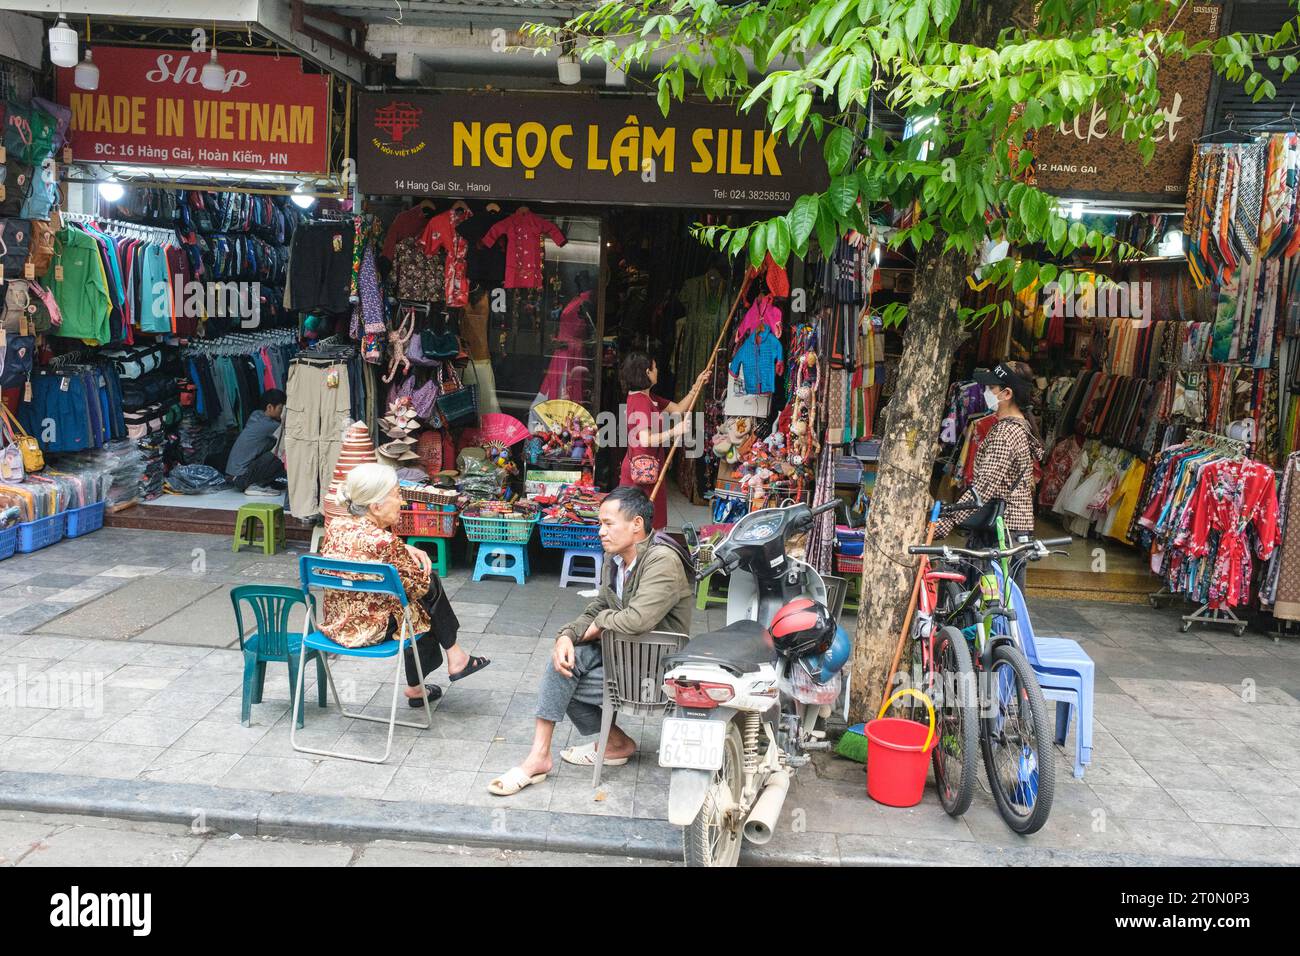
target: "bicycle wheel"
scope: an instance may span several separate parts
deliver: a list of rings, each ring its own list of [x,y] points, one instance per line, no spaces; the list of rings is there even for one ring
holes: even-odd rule
[[[1055,765],[1052,734],[1046,719],[1046,705],[1039,685],[1028,662],[1016,647],[1002,643],[994,649],[984,694],[987,698],[981,724],[981,741],[987,774],[999,812],[1013,831],[1023,834],[1033,833],[1042,828],[1049,816],[1054,795]]]
[[[975,672],[967,642],[959,630],[946,625],[935,636],[935,670],[932,699],[936,710],[936,732],[940,740],[932,752],[935,780],[942,806],[950,816],[961,816],[970,806],[976,782],[979,733],[978,720],[978,695]]]

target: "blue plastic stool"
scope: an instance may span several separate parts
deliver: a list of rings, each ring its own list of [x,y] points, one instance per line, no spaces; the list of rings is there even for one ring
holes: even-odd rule
[[[1078,716],[1073,773],[1076,778],[1083,778],[1085,766],[1090,765],[1093,739],[1095,664],[1077,641],[1066,638],[1039,637],[1034,634],[1029,613],[1020,588],[1012,581],[1012,605],[1016,613],[1025,654],[1036,675],[1045,698],[1056,703],[1056,743],[1065,744],[1072,714],[1077,712]]]
[[[492,542],[480,543],[472,580],[478,582],[487,576],[510,577],[523,586],[526,582],[526,578],[530,571],[527,552],[527,544]]]
[[[599,587],[603,568],[604,552],[581,549],[565,549],[561,574],[560,588],[566,588],[572,583],[583,585],[591,585]],[[573,562],[576,560],[589,561],[593,564],[591,568],[581,567],[575,568]]]

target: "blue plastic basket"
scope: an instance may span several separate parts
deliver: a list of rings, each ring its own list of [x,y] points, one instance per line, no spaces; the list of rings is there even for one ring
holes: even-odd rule
[[[570,524],[541,522],[539,525],[542,545],[546,548],[559,549],[578,549],[592,551],[603,550],[598,534],[599,525]]]
[[[0,560],[10,557],[15,553],[17,547],[18,525],[0,531]]]
[[[38,550],[57,542],[65,536],[66,512],[60,512],[54,515],[18,525],[17,552],[28,553]]]
[[[101,501],[79,508],[67,511],[66,537],[73,538],[99,530],[104,525],[105,502]]]

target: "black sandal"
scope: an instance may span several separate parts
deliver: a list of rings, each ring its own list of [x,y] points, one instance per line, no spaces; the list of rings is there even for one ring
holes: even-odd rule
[[[439,685],[431,683],[424,686],[430,704],[434,703],[441,698],[443,691]],[[424,704],[424,697],[409,697],[408,700],[408,706],[414,708],[422,707]]]
[[[469,663],[460,671],[455,674],[449,675],[450,680],[454,682],[478,672],[491,663],[489,659],[480,656],[474,657],[469,657]]]

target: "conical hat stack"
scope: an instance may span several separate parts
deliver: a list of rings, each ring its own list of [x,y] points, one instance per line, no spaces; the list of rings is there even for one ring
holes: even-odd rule
[[[362,422],[356,422],[346,430],[325,502],[324,510],[326,519],[347,514],[347,508],[337,502],[337,496],[351,470],[362,463],[378,463],[376,451],[367,426]]]

